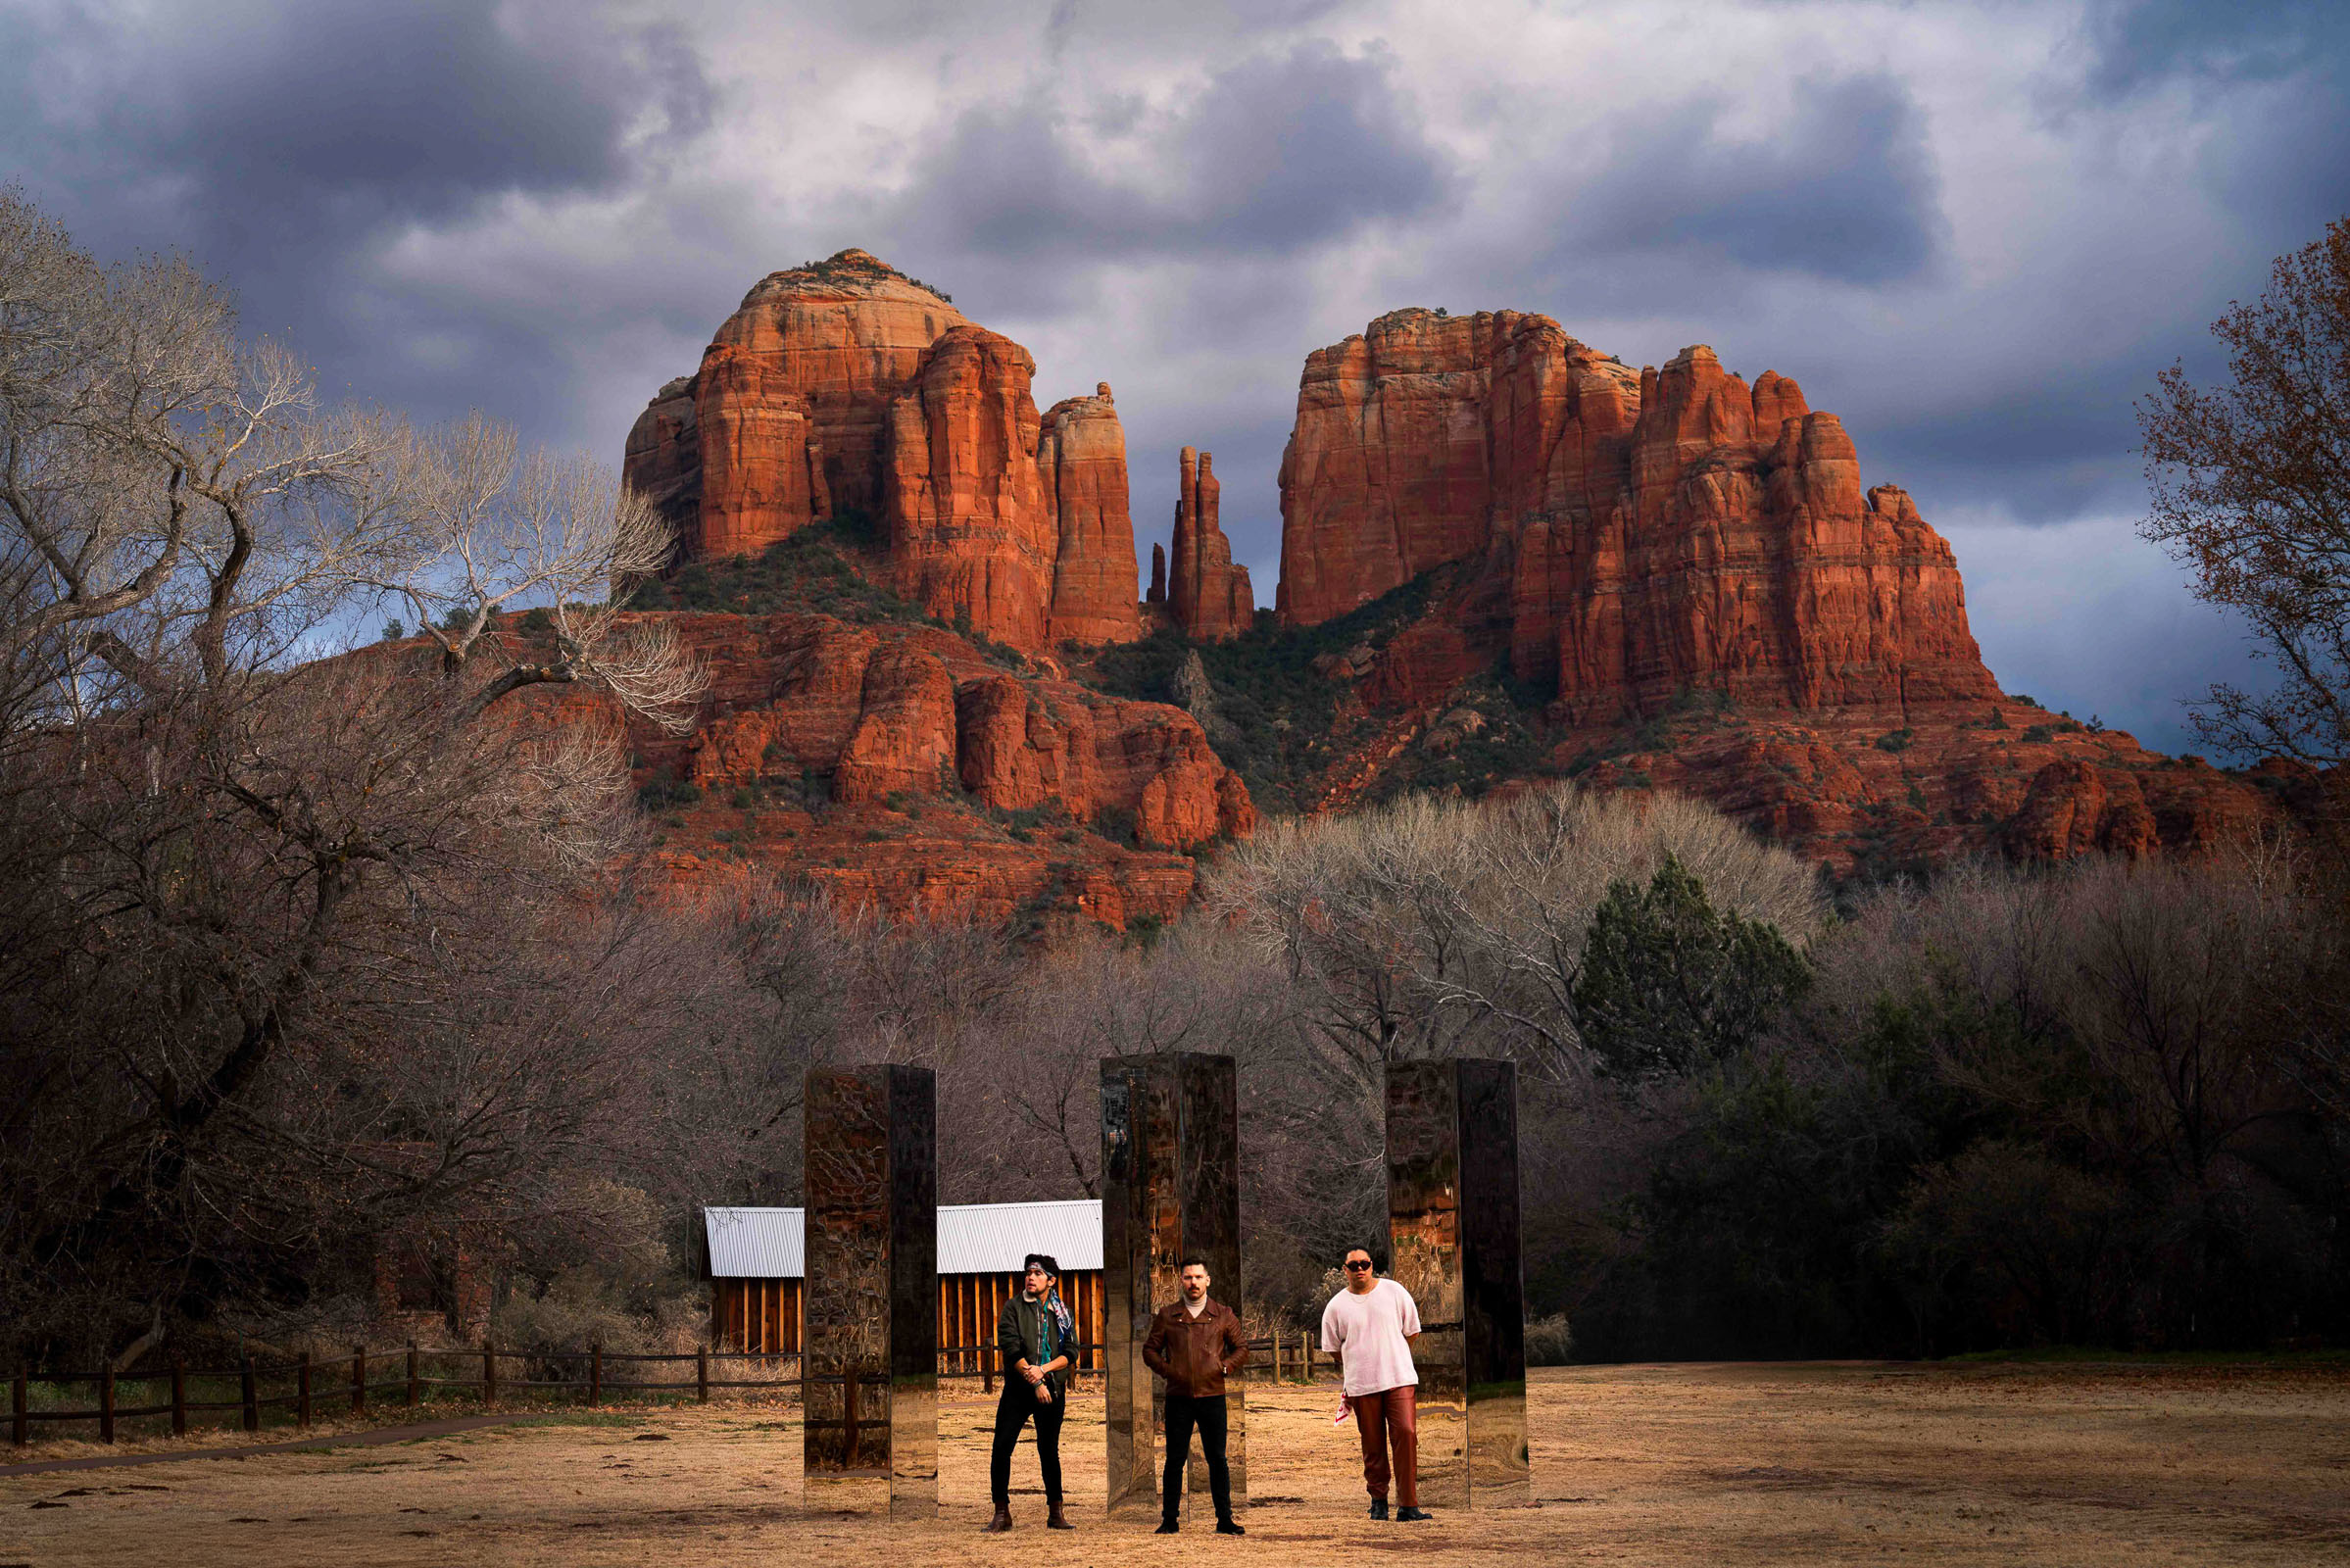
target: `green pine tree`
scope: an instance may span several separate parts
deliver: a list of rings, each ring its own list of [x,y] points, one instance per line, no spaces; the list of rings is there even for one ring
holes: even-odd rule
[[[1669,855],[1643,890],[1631,880],[1612,881],[1588,932],[1574,1000],[1583,1039],[1609,1075],[1629,1079],[1684,1074],[1736,1054],[1811,983],[1810,964],[1771,923],[1714,909],[1699,879]]]

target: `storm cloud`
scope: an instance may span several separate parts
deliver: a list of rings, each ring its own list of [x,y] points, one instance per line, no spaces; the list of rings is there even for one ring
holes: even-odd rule
[[[1985,656],[2008,684],[2181,747],[2179,699],[2245,672],[2238,631],[2186,598],[2178,569],[2130,530],[2143,498],[2131,406],[2165,365],[2215,369],[2206,323],[2350,205],[2350,14],[2330,0],[2081,0],[2032,7],[1988,0],[1601,0],[1568,9],[1498,0],[1147,4],[1139,0],[877,0],[775,7],[709,0],[662,15],[615,4],[237,0],[203,10],[27,0],[0,11],[0,171],[105,255],[182,248],[239,291],[247,320],[310,356],[329,389],[441,417],[478,406],[613,460],[633,414],[764,272],[855,244],[953,290],[961,309],[1035,352],[1042,400],[1114,382],[1128,431],[1139,531],[1164,538],[1180,444],[1216,449],[1228,530],[1269,601],[1279,564],[1275,472],[1303,356],[1399,304],[1544,311],[1604,351],[1651,364],[1701,340],[1745,373],[1787,372],[1853,430],[1869,479],[1903,482],[1957,544]]]
[[[1789,114],[1746,136],[1725,134],[1723,102],[1696,102],[1658,117],[1645,113],[1621,129],[1604,172],[1571,199],[1576,227],[1589,251],[1626,253],[1662,250],[1755,270],[1807,272],[1834,281],[1868,285],[1914,277],[1934,263],[1947,228],[1938,207],[1938,184],[1916,103],[1897,81],[1882,74],[1800,82]]]

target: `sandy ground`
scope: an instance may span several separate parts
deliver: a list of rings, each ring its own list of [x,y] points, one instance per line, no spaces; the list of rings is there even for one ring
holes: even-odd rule
[[[1333,1389],[1251,1389],[1249,1537],[1222,1540],[1195,1526],[1178,1544],[1103,1516],[1101,1399],[1079,1396],[1063,1441],[1078,1533],[1047,1536],[1032,1451],[1015,1461],[1014,1535],[983,1538],[990,1401],[973,1391],[942,1401],[942,1514],[936,1523],[905,1525],[803,1509],[796,1412],[753,1405],[593,1415],[396,1446],[0,1478],[0,1565],[533,1564],[769,1564],[796,1553],[812,1563],[1120,1564],[1187,1559],[1302,1565],[1348,1551],[1401,1551],[1438,1560],[1747,1565],[1877,1561],[2113,1565],[2350,1563],[2350,1369],[1823,1365],[1584,1367],[1538,1372],[1532,1402],[1537,1507],[1441,1514],[1429,1525],[1375,1524],[1366,1518],[1351,1430],[1332,1429]]]

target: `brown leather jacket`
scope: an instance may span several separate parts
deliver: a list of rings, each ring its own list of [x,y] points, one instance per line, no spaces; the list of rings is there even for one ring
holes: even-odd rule
[[[1225,1378],[1240,1371],[1248,1353],[1238,1315],[1230,1308],[1210,1298],[1195,1319],[1180,1298],[1157,1311],[1143,1348],[1144,1359],[1151,1370],[1166,1380],[1169,1396],[1220,1397],[1226,1395]]]

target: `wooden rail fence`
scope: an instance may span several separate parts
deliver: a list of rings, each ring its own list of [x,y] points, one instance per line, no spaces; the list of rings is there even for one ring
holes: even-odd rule
[[[115,1443],[118,1421],[168,1416],[174,1437],[187,1433],[190,1416],[232,1412],[244,1432],[259,1432],[264,1409],[292,1408],[297,1426],[308,1429],[321,1405],[346,1404],[350,1414],[366,1415],[371,1396],[388,1396],[409,1409],[420,1405],[428,1392],[449,1390],[477,1396],[486,1407],[514,1391],[578,1391],[588,1405],[602,1405],[609,1394],[688,1393],[707,1403],[712,1390],[799,1388],[804,1375],[800,1354],[712,1352],[706,1345],[691,1352],[616,1352],[594,1345],[583,1350],[503,1349],[488,1342],[477,1348],[422,1349],[414,1344],[384,1352],[356,1345],[348,1355],[320,1358],[307,1351],[288,1362],[259,1364],[249,1357],[228,1369],[192,1370],[176,1359],[162,1373],[119,1378],[115,1372],[17,1373],[11,1384],[10,1443],[26,1446],[32,1423],[98,1422],[100,1442]],[[1297,1332],[1251,1341],[1249,1365],[1267,1370],[1276,1381],[1316,1375],[1312,1336]],[[979,1378],[988,1393],[995,1389],[994,1345],[941,1347],[942,1380]],[[29,1408],[34,1385],[94,1387],[97,1402],[90,1408]],[[119,1382],[152,1385],[169,1381],[169,1401],[124,1407],[117,1399]],[[791,1365],[765,1377],[712,1377],[711,1361]],[[689,1364],[692,1377],[666,1380],[612,1376],[611,1372]],[[236,1386],[236,1398],[191,1398],[190,1383]],[[519,1371],[575,1368],[573,1376],[530,1377],[502,1372],[501,1364],[524,1363]],[[264,1380],[281,1384],[291,1376],[291,1390],[264,1395]],[[1100,1351],[1098,1345],[1084,1343],[1071,1347],[1082,1353]],[[448,1370],[452,1362],[468,1375],[425,1375]]]

